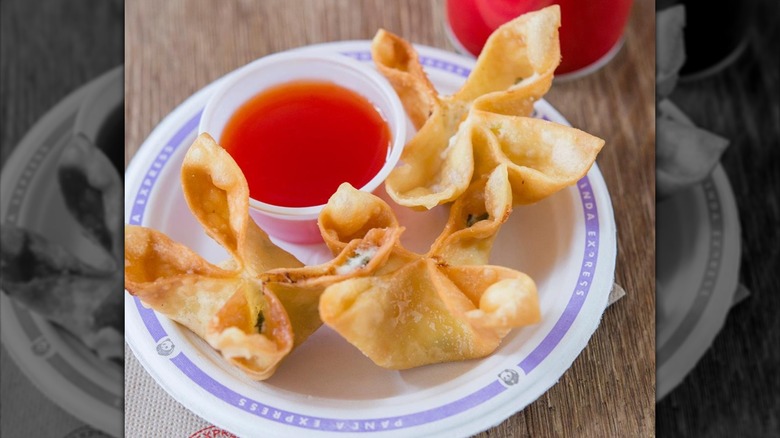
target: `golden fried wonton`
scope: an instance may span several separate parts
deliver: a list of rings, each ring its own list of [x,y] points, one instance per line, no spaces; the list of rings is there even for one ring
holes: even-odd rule
[[[684,30],[686,19],[685,5],[677,5],[658,11],[656,20],[659,31],[657,36],[656,91],[656,121],[657,125],[656,158],[656,189],[657,199],[662,200],[670,197],[702,181],[712,173],[729,144],[728,140],[695,125],[669,98],[677,83],[680,70],[684,64],[686,57],[684,39]]]
[[[118,264],[107,270],[86,264],[68,250],[36,232],[5,223],[0,229],[0,279],[3,291],[11,298],[36,313],[68,330],[103,359],[119,359],[123,353],[122,341],[123,337],[122,302],[116,298],[122,282]]]
[[[462,133],[468,127],[479,126],[487,117],[484,113],[507,116],[501,120],[508,130],[520,131],[528,124],[523,119],[532,115],[534,102],[541,98],[551,87],[554,72],[560,61],[558,29],[560,25],[560,10],[556,4],[521,16],[503,25],[491,34],[472,71],[463,86],[453,95],[441,96],[433,87],[423,70],[414,47],[403,39],[384,30],[378,31],[372,43],[372,55],[378,69],[393,85],[418,131],[405,147],[399,164],[387,178],[386,191],[398,204],[417,209],[429,208],[456,200],[473,180],[477,180],[486,170],[475,166],[482,158]],[[572,183],[571,176],[582,173],[579,169],[589,169],[596,154],[576,152],[577,143],[565,148],[551,148],[557,152],[573,151],[572,155],[547,154],[545,163],[536,163],[550,174],[567,173],[567,178],[552,177],[558,182]],[[543,182],[541,188],[534,185],[543,179],[520,179],[512,176],[511,181],[516,195],[514,202],[518,204],[532,202],[550,194],[553,185]],[[528,154],[520,151],[497,160],[525,166],[514,161],[516,157],[533,155],[540,149],[530,145],[532,149]],[[505,145],[511,150],[529,146],[521,143]],[[559,139],[554,136],[545,139],[547,148]],[[571,172],[574,159],[581,159],[575,172]],[[491,161],[488,171],[494,167],[497,157],[484,158]],[[589,152],[592,148],[592,139],[588,138],[589,143],[583,147]],[[521,188],[517,184],[529,184],[533,186]],[[563,142],[572,138],[568,132]],[[509,174],[517,176],[513,168]]]
[[[667,98],[658,103],[656,155],[656,192],[659,200],[668,198],[681,191],[702,181],[712,173],[729,144],[728,140],[718,135],[698,127],[675,105]]]
[[[492,353],[512,328],[539,322],[540,316],[537,293],[534,282],[523,273],[499,266],[439,266],[432,257],[418,259],[385,276],[364,277],[340,282],[326,289],[320,301],[320,313],[323,320],[378,365],[389,369],[405,369],[435,363],[484,357]]]
[[[447,225],[426,254],[415,254],[397,242],[386,264],[372,275],[340,281],[326,288],[320,299],[319,310],[322,320],[377,364],[390,369],[403,369],[441,362],[483,357],[493,352],[511,329],[537,322],[541,318],[535,282],[525,274],[508,268],[486,265],[493,241],[501,225],[509,217],[512,202],[506,166],[500,164],[490,174],[473,183],[453,205]],[[385,226],[394,227],[398,223],[388,204],[374,195],[357,191],[348,184],[343,184],[325,207],[319,221],[322,234],[334,253],[351,239],[358,239]]]
[[[536,118],[502,115],[473,109],[456,136],[455,143],[465,143],[474,152],[476,175],[484,174],[499,164],[506,164],[515,205],[531,204],[547,197],[575,183],[587,173],[604,144],[604,140],[572,127]]]
[[[451,96],[439,95],[427,77],[412,45],[383,29],[377,33],[370,48],[377,67],[393,85],[418,132],[405,147],[401,162],[385,181],[388,194],[401,206],[424,209],[452,201],[448,222],[425,255],[408,250],[399,241],[403,231],[391,207],[378,197],[343,183],[318,216],[321,235],[334,256],[330,262],[308,268],[278,246],[249,218],[249,193],[245,177],[231,157],[207,134],[200,135],[185,156],[180,178],[187,203],[207,234],[227,250],[231,258],[217,266],[160,232],[137,226],[125,226],[125,285],[128,291],[156,310],[191,329],[252,378],[260,380],[271,376],[281,361],[324,322],[381,367],[403,369],[440,362],[480,358],[492,353],[511,329],[539,322],[540,310],[535,282],[521,271],[487,264],[495,238],[515,205],[535,202],[573,183],[587,172],[604,142],[580,130],[532,118],[533,104],[549,90],[560,56],[558,37],[560,10],[554,5],[522,16],[494,31],[464,85]]]
[[[158,231],[138,226],[125,226],[125,288],[145,304],[187,327],[214,347],[229,361],[247,373],[253,379],[262,380],[271,376],[282,359],[321,325],[317,310],[320,293],[328,284],[367,273],[383,262],[399,238],[402,228],[373,231],[345,246],[338,257],[325,265],[305,267],[290,254],[275,245],[251,219],[248,212],[249,194],[245,177],[231,157],[207,134],[202,134],[189,149],[182,165],[181,178],[183,190],[190,209],[208,235],[226,249],[232,258],[218,266],[211,264],[195,252]],[[360,262],[357,266],[344,267],[359,252]],[[370,254],[362,250],[371,246]]]
[[[442,262],[449,265],[487,265],[492,246],[500,227],[508,218],[512,210],[512,195],[508,180],[507,166],[498,164],[493,171],[484,175],[469,186],[464,194],[452,204],[445,227],[432,245],[429,253],[434,255]]]
[[[67,330],[103,359],[120,359],[123,354],[123,306],[121,295],[116,293],[122,282],[120,263],[122,250],[121,237],[123,207],[121,202],[122,179],[110,160],[83,135],[73,135],[61,149],[56,172],[56,181],[66,209],[63,213],[73,218],[78,225],[80,233],[71,245],[65,246],[34,230],[5,223],[0,228],[0,286],[7,296],[39,315]],[[93,260],[102,260],[93,266],[79,259],[76,241],[82,236],[92,242],[102,255]]]

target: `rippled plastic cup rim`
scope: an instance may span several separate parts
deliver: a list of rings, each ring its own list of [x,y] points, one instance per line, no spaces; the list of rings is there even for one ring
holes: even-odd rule
[[[406,114],[401,101],[388,81],[374,68],[340,54],[324,54],[289,52],[284,52],[263,57],[240,68],[228,76],[210,98],[205,107],[199,123],[199,133],[209,133],[219,144],[222,131],[227,122],[239,107],[264,90],[277,85],[296,80],[322,80],[329,81],[358,93],[372,103],[388,125],[392,138],[384,165],[368,182],[357,189],[371,193],[383,182],[399,161],[406,139]],[[250,197],[250,208],[274,218],[295,221],[305,221],[316,219],[326,203],[312,206],[298,207],[281,206],[264,202]],[[240,90],[253,79],[266,84],[247,91],[242,99],[231,98],[229,94]],[[349,75],[354,81],[350,82],[343,78],[336,76],[338,72]],[[233,107],[229,114],[217,114],[225,106]],[[380,99],[369,97],[370,93],[376,95]],[[229,105],[224,102],[229,99],[234,99]],[[268,75],[269,79],[262,79],[262,75]],[[288,75],[292,68],[298,70]]]

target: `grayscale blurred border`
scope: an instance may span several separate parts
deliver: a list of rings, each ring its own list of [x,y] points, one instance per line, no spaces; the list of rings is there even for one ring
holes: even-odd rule
[[[121,68],[124,60],[124,0],[1,0],[0,5],[0,161],[4,173],[11,171],[6,165],[16,154],[29,153],[19,147],[25,137],[68,98],[86,85],[116,68]],[[15,361],[4,343],[0,356],[0,437],[97,437],[110,435],[68,412],[80,408],[72,405],[66,409],[51,401],[40,380],[34,384],[29,377],[30,367]],[[46,339],[39,339],[32,348],[42,357],[48,357]],[[0,187],[4,203],[14,194],[6,187]],[[116,420],[121,427],[121,396],[116,400],[119,416]],[[38,144],[27,144],[27,148],[38,148]]]
[[[712,191],[713,206],[725,196],[735,200],[739,251],[733,268],[739,278],[718,279],[736,283],[725,315],[702,311],[697,322],[688,326],[690,330],[706,325],[712,332],[709,341],[698,346],[704,354],[690,356],[683,376],[658,402],[656,408],[656,432],[659,437],[780,437],[780,293],[780,58],[777,54],[780,46],[780,2],[773,0],[751,0],[744,2],[731,2],[729,16],[735,20],[734,46],[718,65],[697,75],[681,75],[668,98],[697,126],[729,142],[718,162],[722,174],[709,176],[701,185],[703,193],[707,192],[707,181],[719,178],[730,187]],[[687,8],[687,24],[700,19],[696,14],[709,8],[711,13],[704,19],[718,21],[713,9],[722,6],[725,2],[658,0],[657,11],[684,4]],[[661,297],[664,285],[658,285],[657,307],[660,319],[664,301],[674,303],[676,298]],[[697,55],[695,43],[685,47],[689,58]],[[665,230],[659,225],[656,241],[663,242]],[[730,267],[719,265],[716,257],[713,270],[717,272]],[[707,287],[687,292],[706,296]],[[678,266],[692,266],[691,260],[678,260]],[[737,25],[736,20],[743,13],[745,19],[744,26]],[[724,35],[728,29],[720,27],[711,31]],[[658,51],[662,50],[661,39],[669,35],[658,35]],[[660,368],[666,352],[658,351]],[[710,254],[719,254],[717,245],[712,245]],[[661,203],[669,201],[660,200],[657,212],[662,220]],[[658,139],[665,134],[659,124]],[[714,282],[709,287],[718,288],[723,283]],[[706,25],[696,25],[689,28],[706,29]],[[664,263],[660,250],[658,267]],[[665,54],[658,52],[658,61]]]

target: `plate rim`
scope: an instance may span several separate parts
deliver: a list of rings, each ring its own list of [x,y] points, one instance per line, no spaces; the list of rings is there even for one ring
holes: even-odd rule
[[[717,281],[710,294],[704,310],[687,336],[679,342],[678,347],[664,361],[656,364],[656,403],[661,401],[683,382],[685,378],[695,367],[713,343],[724,323],[732,306],[733,297],[739,284],[739,279],[741,252],[741,226],[736,198],[729,179],[721,163],[718,162],[709,176],[702,182],[695,185],[697,196],[705,198],[705,205],[708,191],[713,191],[718,198],[719,206],[718,212],[722,218],[723,226],[723,253],[718,268],[717,275],[719,279],[724,275],[733,279],[727,285]],[[666,111],[667,115],[683,123],[695,126],[694,122],[668,97],[658,103],[660,109]],[[676,332],[689,316],[691,308],[669,337],[676,337]],[[712,223],[712,212],[707,211],[707,219]],[[663,347],[657,344],[656,351]],[[706,274],[702,273],[702,284]],[[725,251],[727,246],[732,251]]]
[[[611,196],[597,164],[595,163],[586,178],[591,187],[598,186],[599,190],[594,192],[598,197],[599,213],[601,232],[600,242],[604,256],[598,259],[602,268],[606,267],[607,272],[599,277],[608,276],[608,285],[591,331],[583,336],[585,340],[572,357],[570,362],[560,366],[562,370],[553,370],[558,378],[569,369],[586,345],[599,325],[607,304],[608,293],[614,281],[617,249],[617,232],[611,200]],[[160,151],[163,146],[153,149],[149,144],[167,145],[167,139],[175,129],[174,125],[178,122],[180,127],[185,117],[197,116],[200,112],[192,109],[185,111],[197,99],[201,99],[224,78],[238,71],[239,67],[207,85],[191,95],[164,117],[150,133],[132,159],[126,171],[126,182],[145,179],[143,171],[139,171],[140,167],[152,165],[150,156]],[[165,379],[161,380],[138,346],[130,335],[132,332],[128,330],[126,337],[129,346],[143,367],[164,390],[185,407],[208,421],[228,430],[232,430],[231,426],[217,422],[195,409],[191,405],[180,401]],[[351,50],[365,52],[371,42],[367,40],[348,40],[301,47],[289,50],[325,50],[338,51]],[[461,65],[467,65],[465,78],[473,66],[475,61],[457,54],[432,47],[414,44],[421,53],[421,58],[432,56]],[[505,404],[499,419],[495,414],[487,419],[483,417],[479,419],[477,429],[470,423],[468,433],[475,433],[505,421],[508,417],[522,409]],[[140,188],[140,181],[135,181],[135,184],[125,184],[126,221],[132,216],[132,210],[128,205]],[[538,390],[538,394],[533,395],[525,406],[532,403],[557,382],[557,377],[547,386]],[[566,119],[546,101],[542,100],[538,103],[545,106],[568,126]],[[134,299],[126,296],[126,307],[132,305]],[[448,430],[438,432],[453,432],[451,426]],[[585,302],[591,307],[593,300]],[[465,431],[458,429],[459,434]],[[174,121],[174,115],[178,112],[177,116]]]
[[[701,185],[708,184],[717,195],[721,204],[727,204],[730,208],[721,207],[719,211],[723,219],[723,248],[729,247],[731,251],[724,250],[717,271],[717,278],[730,277],[734,280],[726,284],[717,281],[710,294],[702,312],[691,330],[680,342],[678,347],[662,362],[656,364],[656,402],[660,402],[679,386],[707,352],[718,335],[732,306],[732,300],[739,283],[741,248],[741,226],[736,205],[736,199],[727,176],[721,164],[717,164],[712,173]],[[670,337],[675,337],[677,331],[691,312],[691,308]],[[706,197],[703,187],[700,196]],[[708,220],[712,219],[708,213]]]
[[[120,436],[122,432],[124,393],[114,394],[121,405],[105,403],[63,375],[61,369],[51,364],[47,358],[57,355],[70,366],[69,354],[57,354],[58,349],[68,349],[65,339],[50,339],[46,333],[59,337],[51,323],[33,312],[16,303],[3,292],[0,296],[2,314],[0,336],[4,348],[16,366],[21,372],[46,399],[80,421],[113,436]],[[64,125],[70,118],[74,122],[83,102],[91,91],[111,80],[117,80],[114,67],[102,73],[68,93],[44,114],[25,132],[4,164],[1,171],[4,191],[8,190],[9,184],[15,186],[29,162],[35,159],[34,155],[41,150],[44,141],[50,139],[61,130],[65,133],[71,131],[73,127]],[[41,332],[37,340],[30,339],[22,326],[17,311],[25,312]],[[29,352],[31,345],[41,339],[46,341],[46,351],[41,354]],[[0,219],[5,225],[9,206],[13,200],[3,200],[0,212]],[[63,137],[52,140],[52,150],[62,145]],[[89,373],[82,373],[71,366],[80,376],[89,379]],[[26,341],[21,342],[20,333]],[[62,389],[64,383],[68,391]],[[42,140],[39,144],[35,144],[38,139]],[[114,415],[97,415],[110,413]],[[108,391],[100,385],[96,383],[102,389]]]

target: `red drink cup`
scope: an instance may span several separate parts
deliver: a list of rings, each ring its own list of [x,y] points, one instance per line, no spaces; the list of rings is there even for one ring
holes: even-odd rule
[[[458,50],[476,57],[480,52],[490,34],[502,24],[520,15],[554,4],[561,5],[561,26],[559,31],[562,59],[555,73],[559,77],[574,77],[592,72],[608,62],[617,52],[622,45],[624,32],[631,10],[633,0],[446,0],[446,14],[449,33]]]
[[[750,21],[756,2],[712,2],[701,0],[662,0],[657,3],[657,10],[662,10],[675,5],[683,5],[685,12],[685,23],[683,28],[686,59],[679,72],[681,82],[700,79],[716,73],[732,64],[747,47]]]

